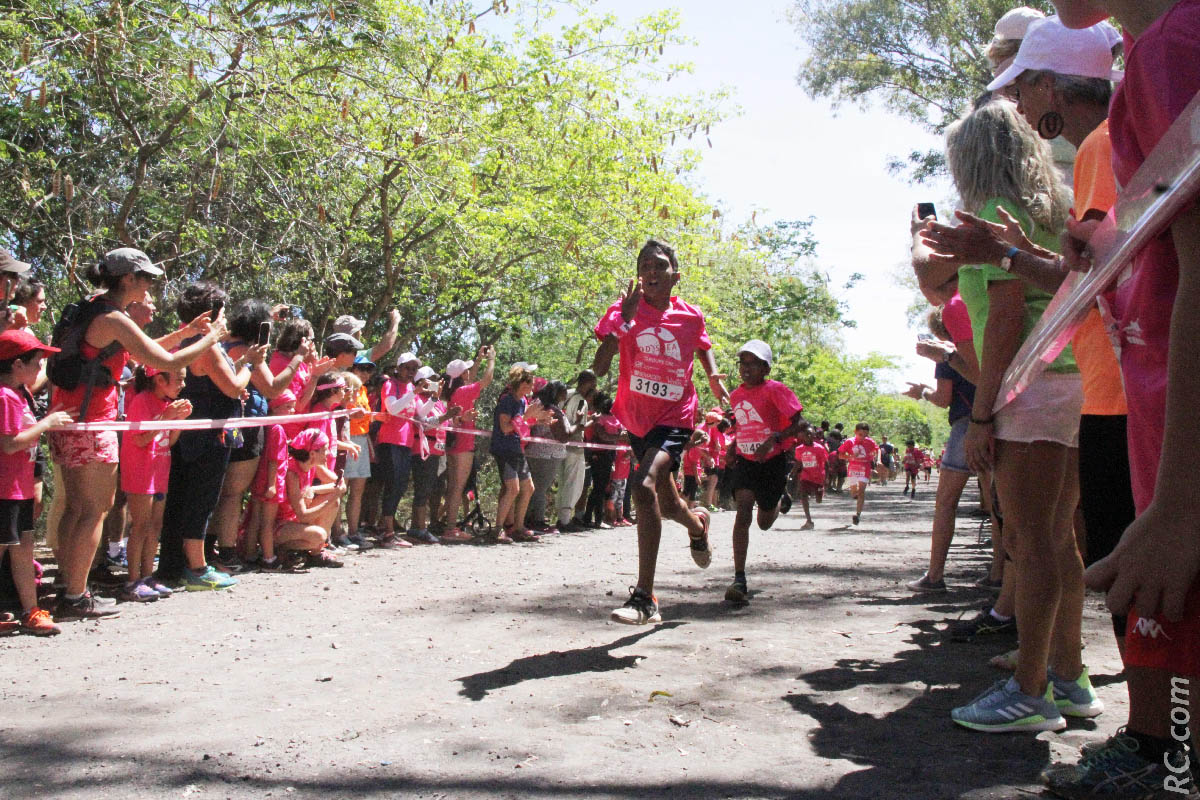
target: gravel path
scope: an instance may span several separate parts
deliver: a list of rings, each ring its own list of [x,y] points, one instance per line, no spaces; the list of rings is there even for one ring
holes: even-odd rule
[[[984,571],[991,548],[977,542],[979,522],[963,513],[950,560],[949,595],[913,597],[901,584],[919,575],[927,557],[933,485],[912,502],[896,483],[873,491],[860,527],[849,526],[850,499],[834,495],[816,512],[817,531],[802,532],[800,508],[751,541],[749,606],[735,609],[722,600],[729,579],[731,512],[714,516],[715,563],[705,572],[691,564],[682,528],[666,525],[657,592],[665,622],[645,629],[616,625],[607,618],[634,579],[635,535],[632,528],[554,536],[537,545],[429,547],[348,556],[346,568],[298,575],[251,575],[229,592],[175,596],[98,623],[65,623],[63,636],[0,638],[0,796],[83,798],[439,797],[452,798],[1000,798],[1038,796],[1037,773],[1051,758],[1073,758],[1080,743],[1109,734],[1125,719],[1126,703],[1116,648],[1099,598],[1089,595],[1085,616],[1086,660],[1108,711],[1094,723],[1074,724],[1062,734],[986,736],[952,726],[947,714],[1000,676],[985,661],[1015,645],[1013,639],[963,645],[944,642],[945,620],[972,615],[988,595],[970,584]]]

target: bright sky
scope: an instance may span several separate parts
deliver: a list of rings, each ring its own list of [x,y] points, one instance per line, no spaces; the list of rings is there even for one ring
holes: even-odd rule
[[[906,366],[888,379],[900,388],[904,379],[932,381],[932,364],[913,355],[916,331],[908,329],[905,313],[911,297],[896,286],[891,273],[907,259],[909,219],[914,202],[931,201],[943,208],[950,191],[947,185],[911,187],[885,170],[888,157],[940,145],[937,138],[885,112],[844,106],[835,114],[827,102],[810,100],[794,80],[804,56],[799,36],[785,17],[789,0],[758,0],[733,5],[715,0],[598,0],[595,10],[617,14],[625,23],[663,7],[680,9],[683,19],[682,33],[698,43],[695,48],[674,58],[695,62],[695,74],[672,81],[668,88],[689,90],[731,87],[743,114],[712,129],[713,149],[706,149],[699,173],[702,189],[727,210],[726,220],[743,220],[758,210],[757,220],[815,218],[814,231],[819,242],[818,261],[838,290],[854,271],[867,277],[845,296],[858,327],[844,334],[848,350],[861,356],[873,351],[901,357]]]

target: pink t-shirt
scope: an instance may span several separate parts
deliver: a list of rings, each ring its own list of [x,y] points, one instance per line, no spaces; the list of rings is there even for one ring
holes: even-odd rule
[[[312,371],[312,365],[303,359],[295,371],[287,388],[299,399],[303,393],[304,388]],[[294,354],[287,354],[277,351],[271,355],[267,368],[273,375],[277,375],[289,366]],[[305,413],[298,407],[296,413]]]
[[[802,470],[800,476],[801,480],[817,484],[824,484],[825,478],[825,468],[829,456],[828,451],[824,445],[814,441],[813,445],[806,445],[802,444],[796,447],[794,453],[797,463],[801,464]]]
[[[445,453],[446,433],[445,427],[439,426],[435,428],[420,428],[427,441],[427,447],[422,452],[429,456],[436,457]],[[443,415],[447,409],[447,404],[440,400],[436,400],[427,413],[425,419],[431,423]],[[423,405],[428,398],[418,398],[417,405]]]
[[[641,301],[630,330],[619,339],[619,381],[613,412],[634,436],[644,437],[656,426],[693,430],[698,395],[692,383],[693,365],[696,351],[712,349],[703,315],[699,310],[673,296],[665,312]],[[601,341],[623,324],[619,301],[609,308],[593,330]]]
[[[313,485],[315,469],[301,470],[294,458],[288,458],[287,472],[297,476],[301,495]],[[281,504],[277,516],[277,522],[288,522],[298,520],[298,515],[284,491],[284,500]]]
[[[324,433],[329,442],[327,450],[326,467],[331,471],[335,469],[338,450],[336,445],[338,441],[335,421],[332,417],[308,422],[304,427],[318,430]],[[309,413],[329,411],[332,409],[313,407]]]
[[[686,476],[699,476],[701,469],[701,464],[704,458],[707,455],[706,444],[686,449],[682,458],[683,473]]]
[[[1133,494],[1137,513],[1142,513],[1152,501],[1164,437],[1169,329],[1178,286],[1179,261],[1169,229],[1165,229],[1134,256],[1131,270],[1122,276],[1116,294],[1114,307],[1121,347],[1121,365],[1128,403],[1128,437]],[[1126,186],[1177,117],[1200,90],[1200,0],[1179,0],[1135,41],[1126,36],[1126,76],[1114,95],[1109,113],[1114,172],[1119,185]]]
[[[451,394],[450,405],[457,406],[465,413],[472,410],[482,390],[480,382],[462,385]],[[459,432],[455,434],[454,440],[448,452],[454,454],[472,452],[475,446],[475,438],[473,434]],[[477,429],[474,419],[466,422],[460,418],[454,422],[454,426],[461,428]]]
[[[627,449],[616,452],[613,468],[611,475],[611,480],[624,480],[628,479],[631,469],[631,452]]]
[[[845,440],[838,448],[838,454],[846,454],[850,456],[847,468],[847,476],[853,478],[868,478],[870,474],[878,448],[877,444],[869,437],[864,437],[860,440],[854,436]]]
[[[287,503],[285,480],[289,459],[287,448],[288,441],[284,426],[276,423],[267,427],[262,453],[258,463],[258,467],[252,486],[252,493],[258,499],[279,504]],[[275,487],[276,495],[268,500],[265,496],[266,489],[272,482]],[[269,475],[268,470],[271,461],[275,466],[273,473]]]
[[[717,425],[706,425],[705,429],[709,436],[708,449],[716,469],[721,469],[725,467],[728,444],[728,438],[725,432],[718,430]]]
[[[36,454],[36,443],[29,448],[12,453],[0,452],[0,498],[11,500],[24,500],[33,498],[34,488],[34,461]],[[23,396],[10,387],[2,386],[0,390],[0,434],[14,436],[36,423],[36,419]]]
[[[755,455],[758,447],[773,433],[785,430],[790,426],[792,417],[804,408],[791,390],[779,381],[768,380],[757,386],[741,385],[731,393],[731,403],[736,421],[732,431],[738,453],[744,457],[763,461],[784,452],[783,444],[777,441],[768,453],[760,460]]]
[[[954,343],[959,346],[973,342],[973,331],[970,318],[965,304],[957,291],[950,300],[944,305],[942,313],[942,320]]]
[[[415,411],[411,405],[400,417],[386,414],[378,435],[378,442],[408,447],[413,447],[413,425],[411,421]],[[384,381],[381,394],[382,400],[381,404],[383,412],[387,412],[387,398],[401,398],[413,392],[413,385],[409,383],[401,384],[393,379],[389,378]]]
[[[597,419],[606,434],[615,436],[621,433],[622,427],[619,419],[614,414],[604,414]]]
[[[125,432],[121,438],[120,457],[120,469],[121,487],[127,494],[153,495],[167,492],[171,460],[169,441],[170,431],[158,431],[146,447],[139,447],[134,440],[140,436],[139,432],[131,430]],[[159,399],[152,391],[142,391],[126,401],[125,410],[127,421],[151,421],[159,416],[168,405],[168,401]]]

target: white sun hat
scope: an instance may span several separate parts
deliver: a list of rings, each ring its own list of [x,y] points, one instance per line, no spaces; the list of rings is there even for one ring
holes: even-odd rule
[[[1031,24],[1011,65],[986,87],[991,92],[1012,84],[1025,70],[1046,70],[1057,74],[1120,81],[1124,73],[1113,68],[1112,44],[1109,33],[1098,25],[1082,29],[1067,29],[1055,15]]]

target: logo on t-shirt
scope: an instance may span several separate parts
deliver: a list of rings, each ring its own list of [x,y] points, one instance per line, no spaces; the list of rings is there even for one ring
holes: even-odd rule
[[[679,344],[675,336],[669,331],[660,327],[652,327],[644,330],[637,335],[636,342],[639,350],[644,354],[665,356],[677,361],[681,360],[681,353]]]
[[[742,401],[734,410],[735,418],[739,426],[745,426],[751,423],[763,423],[764,421],[752,404],[748,401]]]

